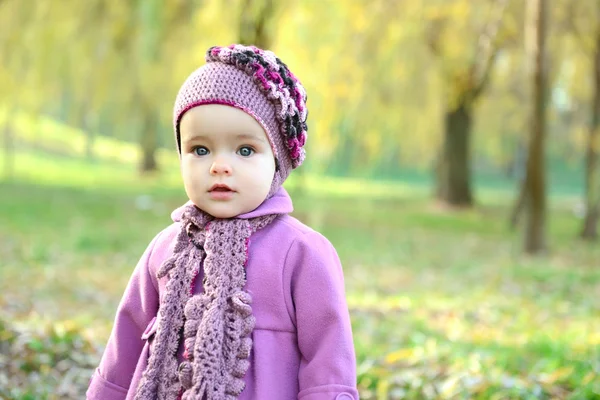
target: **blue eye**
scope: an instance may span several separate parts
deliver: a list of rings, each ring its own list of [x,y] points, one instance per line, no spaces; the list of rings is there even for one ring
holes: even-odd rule
[[[245,147],[241,147],[238,151],[238,155],[239,154],[244,157],[247,157],[251,155],[256,151],[250,147],[246,146],[243,146]]]
[[[193,149],[193,153],[199,156],[203,156],[208,154],[208,150],[207,148],[203,146],[200,146]]]

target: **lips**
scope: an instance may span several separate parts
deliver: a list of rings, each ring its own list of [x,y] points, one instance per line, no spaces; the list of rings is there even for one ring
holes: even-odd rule
[[[214,184],[209,190],[209,192],[228,192],[233,191],[231,188],[224,184]]]
[[[235,191],[228,186],[224,184],[214,184],[209,190],[209,195],[212,200],[219,201],[227,201],[233,198]]]

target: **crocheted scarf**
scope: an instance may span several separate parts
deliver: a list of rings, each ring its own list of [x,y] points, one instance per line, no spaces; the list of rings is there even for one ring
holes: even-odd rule
[[[248,241],[252,234],[272,222],[279,215],[275,214],[246,219],[216,219],[191,205],[186,207],[181,218],[181,229],[177,236],[172,256],[164,262],[156,274],[159,279],[168,275],[165,293],[161,300],[157,320],[158,326],[151,354],[136,393],[136,400],[149,400],[236,399],[246,387],[243,378],[249,366],[248,360],[252,346],[250,335],[254,328],[255,320],[252,314],[251,297],[243,288],[246,282],[245,267],[248,255]],[[192,295],[195,279],[204,265],[203,293]],[[184,340],[184,361],[178,366],[177,354],[182,327]]]

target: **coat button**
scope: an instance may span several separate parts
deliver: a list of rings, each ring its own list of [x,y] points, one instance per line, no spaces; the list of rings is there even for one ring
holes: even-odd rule
[[[335,400],[354,400],[353,396],[347,393],[341,393],[336,396]]]

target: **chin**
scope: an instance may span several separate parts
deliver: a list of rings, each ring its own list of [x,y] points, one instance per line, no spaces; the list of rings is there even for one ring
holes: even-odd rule
[[[227,214],[221,214],[215,213],[217,214],[210,214],[214,217],[220,219],[228,219],[233,218],[240,214],[233,214],[235,215]]]
[[[233,211],[228,211],[220,210],[222,211],[216,210],[211,210],[207,212],[209,213],[209,214],[216,218],[224,219],[236,217],[238,215],[243,214],[241,213],[237,213]]]

